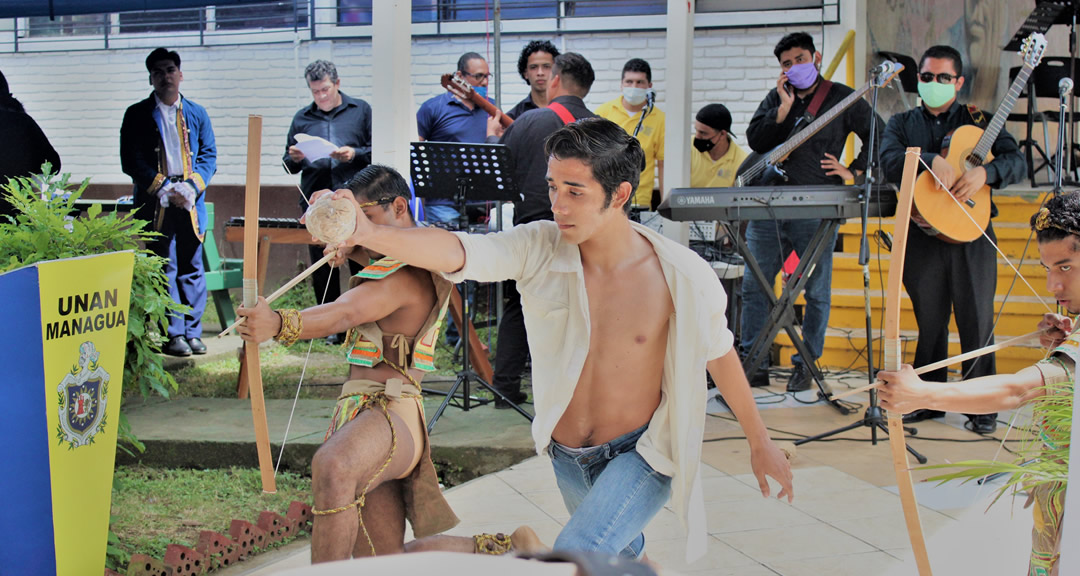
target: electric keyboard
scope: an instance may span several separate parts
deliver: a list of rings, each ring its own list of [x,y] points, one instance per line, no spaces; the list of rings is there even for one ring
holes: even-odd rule
[[[685,188],[673,189],[669,197],[662,202],[658,211],[666,218],[676,221],[709,220],[723,221],[813,219],[846,219],[860,216],[865,186],[842,186],[818,185],[806,186],[708,188]],[[891,217],[896,213],[896,188],[889,183],[872,188],[869,210],[871,217]]]

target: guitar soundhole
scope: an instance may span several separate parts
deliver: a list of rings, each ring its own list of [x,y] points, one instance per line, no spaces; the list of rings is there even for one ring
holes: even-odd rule
[[[970,154],[964,158],[965,171],[978,167],[983,165],[984,159],[974,154]]]

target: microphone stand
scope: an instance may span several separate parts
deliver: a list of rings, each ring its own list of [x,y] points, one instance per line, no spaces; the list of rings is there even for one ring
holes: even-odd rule
[[[859,260],[863,275],[863,290],[864,294],[868,384],[874,384],[876,372],[874,367],[872,315],[869,284],[870,284],[868,228],[869,212],[872,191],[875,181],[874,170],[878,163],[876,144],[877,134],[878,83],[873,82],[871,102],[872,108],[869,142],[864,143],[867,149],[867,159],[861,215],[861,238]],[[888,433],[886,419],[878,403],[877,389],[871,389],[868,409],[860,420],[840,428],[796,441],[795,446],[818,440],[864,426],[870,428],[872,445],[878,444],[878,429]],[[904,445],[921,465],[927,462],[926,457],[912,448],[909,443]],[[876,66],[871,72],[871,77],[875,79],[888,70]],[[913,436],[916,432],[914,428],[904,427],[906,431]],[[907,222],[897,222],[895,226],[908,225]]]
[[[1071,117],[1066,116],[1070,114],[1067,103],[1069,95],[1072,93],[1072,83],[1070,78],[1063,78],[1059,83],[1059,125],[1057,147],[1055,184],[1052,193],[1054,197],[1060,194],[1063,190],[1063,175],[1065,147],[1065,129],[1066,123],[1071,123]],[[1067,150],[1070,154],[1072,150]]]

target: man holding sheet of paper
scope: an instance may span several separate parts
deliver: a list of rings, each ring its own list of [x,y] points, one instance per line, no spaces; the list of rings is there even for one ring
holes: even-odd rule
[[[324,189],[343,189],[352,177],[371,163],[371,107],[365,100],[351,97],[340,91],[340,79],[333,63],[319,59],[307,66],[304,76],[313,97],[313,102],[296,112],[289,130],[283,164],[290,173],[301,173],[300,187],[305,197],[309,197],[313,191]],[[341,294],[338,270],[325,265],[312,275],[317,303],[334,301]],[[312,263],[321,258],[324,249],[320,246],[310,246]],[[332,345],[340,342],[344,335],[334,335],[327,339]],[[302,197],[299,201],[302,211],[307,208],[307,200]],[[360,271],[358,267],[352,273]]]

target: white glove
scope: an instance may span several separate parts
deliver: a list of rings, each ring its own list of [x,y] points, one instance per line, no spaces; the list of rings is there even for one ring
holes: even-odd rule
[[[188,212],[193,208],[197,193],[194,187],[189,182],[181,182],[173,184],[173,194],[177,197],[178,205]]]
[[[172,190],[175,184],[172,182],[165,182],[159,189],[156,194],[160,205],[163,208],[167,207],[169,203],[169,199],[172,194]]]

